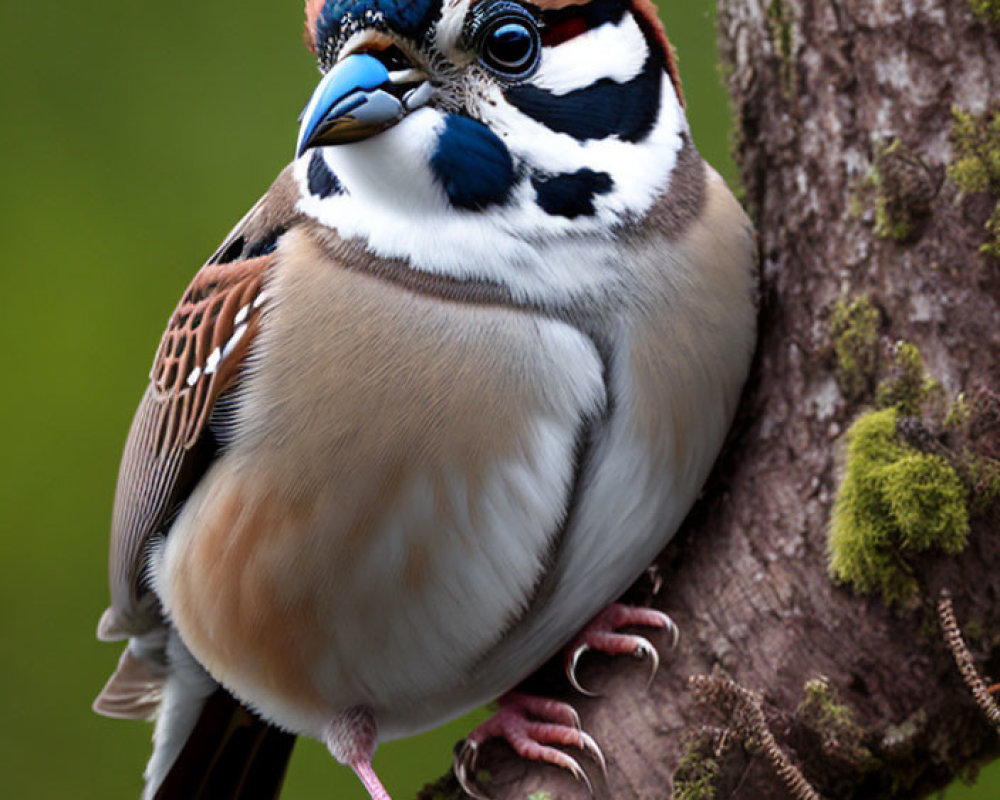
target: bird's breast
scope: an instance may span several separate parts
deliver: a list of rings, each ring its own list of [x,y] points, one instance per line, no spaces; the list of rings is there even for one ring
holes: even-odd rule
[[[305,233],[291,233],[284,239],[268,292],[270,304],[242,387],[230,445],[193,494],[168,539],[159,583],[165,604],[191,651],[217,678],[278,722],[296,730],[317,731],[340,706],[364,703],[380,709],[460,683],[504,628],[528,603],[566,516],[581,438],[590,419],[601,415],[606,401],[603,366],[591,339],[567,324],[500,304],[467,303],[423,295],[337,263]]]

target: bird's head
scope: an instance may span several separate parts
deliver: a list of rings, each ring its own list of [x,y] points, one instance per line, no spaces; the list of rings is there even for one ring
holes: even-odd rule
[[[666,187],[683,148],[690,145],[677,74],[670,46],[652,0],[307,0],[306,38],[324,74],[303,114],[297,146],[297,173],[303,188],[302,210],[350,236],[364,236],[380,254],[441,263],[441,247],[425,260],[420,254],[428,239],[441,242],[449,222],[462,226],[461,236],[512,236],[522,241],[608,231],[641,216]],[[498,241],[481,253],[460,251],[456,258],[467,265],[506,247]]]

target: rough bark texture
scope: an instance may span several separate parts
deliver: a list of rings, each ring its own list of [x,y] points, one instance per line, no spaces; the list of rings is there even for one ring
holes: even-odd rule
[[[814,797],[779,777],[780,764],[759,731],[746,735],[760,719],[717,683],[707,702],[699,702],[688,678],[714,672],[762,695],[763,714],[780,754],[799,769],[816,793],[827,798],[919,797],[999,753],[997,731],[975,703],[941,634],[935,610],[941,590],[948,588],[978,671],[1000,678],[1000,541],[996,508],[974,515],[969,546],[960,556],[929,555],[911,563],[921,591],[914,601],[888,610],[879,595],[863,596],[832,581],[827,570],[827,531],[841,473],[844,434],[854,419],[875,401],[875,383],[890,370],[892,342],[903,339],[918,345],[928,371],[951,394],[980,398],[972,445],[978,452],[1000,454],[1000,433],[990,417],[989,392],[1000,389],[1000,262],[979,252],[996,195],[962,192],[946,172],[953,160],[953,105],[980,114],[1000,101],[1000,34],[960,0],[720,0],[720,39],[738,119],[738,152],[748,205],[758,224],[762,262],[761,336],[758,357],[737,428],[701,503],[662,560],[665,588],[655,602],[679,624],[683,639],[646,692],[644,667],[596,657],[583,668],[582,681],[605,692],[601,700],[580,700],[567,691],[554,666],[547,671],[552,693],[572,701],[610,760],[607,780],[581,755],[601,798],[667,798],[687,741],[701,731],[701,747],[686,761],[686,799]],[[586,791],[558,770],[524,765],[499,744],[485,749],[480,764],[491,772],[487,790],[494,799],[586,798]],[[830,320],[835,302],[865,295],[878,310],[876,357],[858,381],[839,373]],[[827,690],[814,684],[812,705],[801,708],[807,683],[822,676],[848,710],[822,704]],[[693,779],[707,766],[714,794],[693,792]],[[427,797],[460,796],[444,782]]]

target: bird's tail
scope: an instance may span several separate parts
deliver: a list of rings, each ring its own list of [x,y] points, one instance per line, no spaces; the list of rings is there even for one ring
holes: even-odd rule
[[[295,737],[266,722],[245,708],[221,687],[206,699],[202,711],[188,739],[154,795],[154,800],[275,800],[279,797]]]
[[[146,784],[142,800],[275,800],[279,797],[295,737],[252,713],[208,675],[192,657],[173,630],[164,627],[131,639],[113,675],[93,705],[101,715],[118,718],[156,720],[153,752],[145,772]]]

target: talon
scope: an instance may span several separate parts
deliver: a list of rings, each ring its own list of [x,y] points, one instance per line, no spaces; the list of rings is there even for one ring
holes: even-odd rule
[[[582,644],[572,652],[566,666],[566,673],[568,681],[574,689],[585,696],[595,698],[601,696],[597,693],[589,690],[582,686],[577,677],[577,671],[579,662],[583,655],[589,651],[590,647],[586,644]]]
[[[647,680],[646,688],[648,689],[652,684],[659,668],[660,662],[660,658],[656,649],[651,643],[644,639],[640,639],[635,654],[637,658],[649,658],[650,664],[650,674]]]
[[[491,800],[474,783],[473,777],[479,745],[492,738],[504,739],[523,759],[550,764],[565,769],[586,786],[592,797],[594,792],[591,781],[578,762],[558,747],[571,747],[580,749],[593,758],[606,775],[607,763],[595,740],[579,728],[579,715],[567,704],[534,696],[511,692],[499,699],[499,708],[494,716],[474,729],[456,753],[453,765],[455,776],[462,789],[476,800]]]
[[[589,778],[577,762],[569,756],[565,756],[568,763],[565,764],[566,769],[571,773],[576,780],[584,784],[590,796],[594,798],[594,790],[591,782]]]
[[[476,743],[467,739],[463,744],[459,752],[455,757],[453,768],[458,782],[463,791],[475,800],[492,800],[488,796],[481,793],[474,785],[470,775],[474,772],[479,750]]]
[[[596,697],[600,695],[584,688],[580,683],[577,676],[579,661],[586,652],[594,651],[610,655],[629,654],[641,658],[650,658],[650,673],[647,683],[647,688],[651,685],[660,666],[660,653],[646,638],[633,634],[619,632],[627,626],[641,626],[665,630],[669,638],[669,649],[675,649],[679,641],[679,629],[669,616],[658,610],[613,604],[592,620],[569,646],[566,657],[566,675],[573,688],[588,697]]]
[[[670,637],[669,649],[672,650],[676,649],[677,645],[679,644],[680,634],[679,628],[669,616],[666,615],[666,628]]]
[[[453,758],[453,772],[463,792],[475,800],[493,800],[489,796],[479,791],[470,778],[469,772],[474,772],[479,750],[477,744],[467,738]]]
[[[582,749],[586,752],[597,762],[601,769],[603,775],[607,778],[608,772],[607,763],[602,751],[592,736],[581,730],[580,732],[582,744]]]

